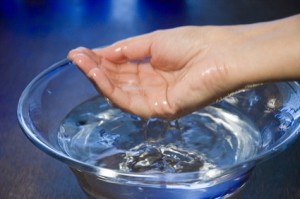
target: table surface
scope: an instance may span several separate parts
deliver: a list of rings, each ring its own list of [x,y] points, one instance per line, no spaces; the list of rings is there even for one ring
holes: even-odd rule
[[[93,0],[61,1],[39,0],[0,0],[0,143],[0,199],[15,198],[45,199],[60,198],[85,198],[73,175],[66,165],[50,157],[39,150],[25,137],[18,124],[16,113],[18,99],[22,91],[32,78],[55,62],[64,58],[70,49],[80,46],[85,46],[91,48],[110,44],[118,40],[156,30],[186,25],[221,25],[260,22],[286,17],[300,12],[300,1],[296,0],[197,0],[143,0],[105,0],[99,1]],[[298,140],[283,153],[257,166],[252,177],[239,198],[243,199],[300,199],[300,141]]]

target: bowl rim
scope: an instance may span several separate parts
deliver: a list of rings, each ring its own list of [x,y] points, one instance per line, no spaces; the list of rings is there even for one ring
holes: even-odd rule
[[[31,120],[25,121],[26,112],[23,112],[24,104],[25,100],[29,98],[29,94],[33,90],[35,84],[47,76],[52,73],[57,72],[66,67],[75,67],[68,59],[64,59],[57,62],[44,70],[31,80],[20,96],[17,108],[17,115],[20,126],[26,136],[35,146],[49,155],[65,163],[69,166],[76,169],[97,175],[104,178],[123,180],[129,178],[139,179],[143,181],[154,182],[160,181],[183,182],[199,181],[208,182],[215,180],[216,178],[225,180],[230,178],[230,174],[242,171],[246,172],[253,168],[255,164],[267,158],[263,157],[271,157],[276,154],[285,149],[287,145],[293,142],[297,137],[300,128],[300,124],[287,136],[285,140],[267,151],[260,153],[256,156],[250,158],[232,165],[228,165],[214,169],[199,171],[180,173],[150,173],[144,172],[138,173],[115,170],[92,165],[86,163],[75,159],[62,152],[55,150],[41,140],[36,135],[42,135],[34,126],[34,124]],[[207,179],[200,179],[199,176],[210,171],[212,176]],[[300,88],[300,84],[294,80],[290,82],[280,82],[283,83],[293,84]]]

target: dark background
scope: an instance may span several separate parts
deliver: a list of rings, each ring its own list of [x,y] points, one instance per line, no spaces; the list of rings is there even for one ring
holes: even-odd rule
[[[18,126],[16,111],[19,96],[31,79],[48,66],[64,58],[69,50],[78,46],[96,47],[110,44],[118,40],[159,29],[163,29],[186,25],[216,25],[248,23],[271,20],[289,16],[300,12],[300,1],[293,0],[171,0],[73,0],[58,1],[52,0],[0,0],[0,195],[0,199],[13,198],[45,199],[60,198],[85,198],[74,177],[66,165],[46,155],[29,142]],[[241,199],[300,199],[300,139],[296,143],[278,156],[259,165],[256,169],[250,181],[241,195]]]

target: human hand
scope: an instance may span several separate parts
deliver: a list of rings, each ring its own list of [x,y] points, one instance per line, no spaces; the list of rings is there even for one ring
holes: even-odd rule
[[[155,32],[122,41],[108,47],[92,50],[84,48],[77,48],[69,53],[68,58],[82,70],[92,81],[98,90],[114,104],[125,111],[144,118],[156,117],[169,120],[185,115],[218,99],[248,84],[279,79],[283,73],[276,74],[276,70],[271,70],[270,57],[274,63],[282,63],[273,56],[280,51],[280,56],[285,56],[280,48],[272,48],[278,39],[274,35],[270,37],[270,32],[274,32],[277,26],[260,24],[254,25],[215,27],[183,27]],[[281,29],[279,25],[276,29]]]
[[[217,48],[211,44],[209,40],[210,28],[204,30],[194,27],[185,27],[163,31],[159,31],[138,37],[119,42],[114,45],[101,49],[90,50],[85,48],[79,48],[74,50],[69,53],[68,58],[72,61],[92,80],[99,91],[113,102],[117,106],[125,111],[145,118],[156,117],[167,119],[172,119],[188,113],[192,111],[197,107],[205,105],[218,98],[224,93],[228,93],[229,67],[228,58],[223,54],[229,49],[226,45],[228,38],[224,35],[222,48]]]

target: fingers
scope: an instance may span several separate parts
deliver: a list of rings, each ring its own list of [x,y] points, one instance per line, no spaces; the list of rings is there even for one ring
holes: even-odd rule
[[[68,59],[74,63],[81,71],[87,75],[88,75],[90,71],[94,68],[99,66],[101,63],[101,58],[97,56],[94,52],[86,48],[80,47],[69,52],[68,57]]]
[[[114,93],[116,88],[114,85],[105,73],[103,69],[104,68],[98,68],[96,67],[89,71],[88,76],[94,84],[96,87],[102,94],[110,99],[111,99],[111,97]],[[112,101],[114,101],[113,99]]]
[[[100,67],[101,68],[94,68],[90,71],[88,75],[98,90],[114,104],[125,111],[130,112],[130,97],[127,92],[123,90],[123,88],[118,85],[115,85],[113,79],[111,79],[112,77],[107,75],[104,68]]]
[[[68,54],[68,59],[72,60],[71,61],[75,58],[73,57],[79,54],[84,54],[91,58],[92,59],[96,62],[99,62],[101,57],[100,57],[97,55],[91,50],[87,48],[83,47],[78,47],[78,48],[71,50]]]
[[[148,57],[151,57],[151,47],[154,41],[155,33],[152,33],[144,35],[128,39],[118,42],[111,46],[105,48],[99,49],[94,49],[94,51],[97,55],[102,56],[115,63],[133,60],[142,60]]]
[[[88,78],[92,81],[95,86],[103,95],[111,100],[115,104],[121,108],[127,109],[129,100],[128,94],[121,89],[118,85],[120,83],[118,72],[117,65],[110,62],[104,59],[99,58],[94,52],[88,49],[80,47],[71,51],[68,55],[68,57]]]
[[[92,51],[88,49],[81,47],[79,47],[69,52],[68,57],[69,61],[70,60],[94,83],[97,89],[103,93],[105,95],[110,95],[113,91],[113,86],[112,84],[105,73],[103,68],[100,67],[101,61],[101,59]]]

